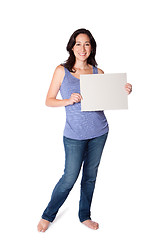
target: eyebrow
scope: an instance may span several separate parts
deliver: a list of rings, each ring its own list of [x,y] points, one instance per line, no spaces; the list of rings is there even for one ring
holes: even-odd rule
[[[76,43],[81,43],[81,41],[77,41]],[[85,41],[86,44],[87,42],[90,43],[90,41]]]

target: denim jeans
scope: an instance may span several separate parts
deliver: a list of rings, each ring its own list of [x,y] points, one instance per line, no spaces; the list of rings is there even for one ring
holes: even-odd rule
[[[83,163],[83,168],[81,184],[81,192],[79,204],[79,218],[81,222],[86,220],[91,219],[91,211],[90,211],[93,193],[94,191],[97,174],[98,168],[103,150],[108,134],[107,133],[102,136],[90,139],[84,140],[77,140],[69,138],[63,136],[63,140],[65,152],[65,167],[63,175],[55,187],[52,194],[51,199],[49,203],[42,216],[42,218],[51,222],[54,220],[59,209],[62,205],[66,199],[74,185],[79,175]]]

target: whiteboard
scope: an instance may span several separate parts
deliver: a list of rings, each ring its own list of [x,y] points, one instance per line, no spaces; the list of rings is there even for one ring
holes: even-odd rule
[[[110,73],[106,74],[88,74],[80,75],[80,92],[82,96],[81,105],[81,111],[92,111],[107,110],[124,109],[128,109],[128,95],[126,90],[125,89],[125,85],[127,82],[127,74],[125,73]]]

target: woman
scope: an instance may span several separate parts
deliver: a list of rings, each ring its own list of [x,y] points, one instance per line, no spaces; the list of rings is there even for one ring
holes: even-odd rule
[[[103,74],[104,72],[100,69],[96,67],[97,65],[95,58],[96,50],[96,42],[89,30],[83,29],[78,29],[71,36],[67,46],[67,50],[70,54],[68,59],[65,63],[58,66],[55,70],[49,90],[46,99],[46,105],[50,107],[65,107],[66,113],[66,122],[63,136],[63,140],[65,151],[65,165],[64,174],[55,187],[52,194],[51,199],[47,207],[43,213],[42,218],[38,225],[38,231],[46,232],[50,222],[54,220],[59,209],[63,204],[77,179],[82,165],[83,163],[83,171],[81,183],[81,193],[79,205],[79,218],[81,222],[91,229],[98,229],[99,225],[91,220],[91,214],[90,210],[96,179],[98,168],[103,150],[109,130],[107,120],[103,111],[81,112],[81,101],[82,97],[80,93],[80,74]],[[129,95],[132,88],[131,84],[126,84],[125,88]],[[59,91],[59,89],[62,96],[62,100],[56,98]]]

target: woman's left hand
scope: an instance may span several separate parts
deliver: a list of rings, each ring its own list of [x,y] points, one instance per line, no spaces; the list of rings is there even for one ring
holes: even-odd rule
[[[128,83],[125,85],[125,89],[129,95],[132,91],[132,85],[129,83]]]

